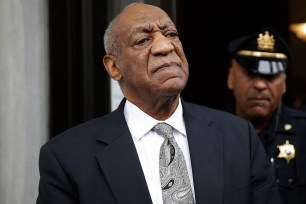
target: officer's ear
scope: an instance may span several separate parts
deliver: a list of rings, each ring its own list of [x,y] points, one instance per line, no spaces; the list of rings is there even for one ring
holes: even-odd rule
[[[120,70],[117,66],[116,59],[117,58],[113,55],[105,55],[103,58],[103,62],[104,66],[111,78],[112,78],[117,81],[119,81],[122,77]]]
[[[286,90],[286,73],[283,73],[283,78],[284,76],[283,83],[283,94],[285,94]]]
[[[233,89],[233,82],[234,78],[233,73],[233,69],[231,66],[228,71],[227,84],[228,89],[231,90]]]

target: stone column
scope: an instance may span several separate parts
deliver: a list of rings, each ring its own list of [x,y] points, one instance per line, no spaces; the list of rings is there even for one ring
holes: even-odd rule
[[[38,192],[38,182],[39,178],[38,163],[39,148],[48,139],[48,39],[47,0],[0,0],[0,204],[31,204],[35,203]]]

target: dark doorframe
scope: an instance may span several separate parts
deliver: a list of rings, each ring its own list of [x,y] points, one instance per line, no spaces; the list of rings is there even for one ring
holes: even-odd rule
[[[94,0],[90,1],[86,0],[67,0],[63,1],[55,0],[49,0],[49,7],[50,50],[50,135],[51,137],[68,128],[95,117],[108,113],[110,108],[109,95],[109,78],[102,65],[102,58],[104,54],[103,43],[103,34],[107,23],[106,16],[106,1]]]

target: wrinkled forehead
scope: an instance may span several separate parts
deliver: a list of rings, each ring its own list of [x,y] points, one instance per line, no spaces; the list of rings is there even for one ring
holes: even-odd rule
[[[123,11],[119,15],[114,23],[114,29],[119,33],[123,33],[126,35],[132,34],[133,32],[137,32],[144,28],[147,29],[156,29],[156,28],[161,30],[164,29],[171,27],[175,27],[174,23],[172,21],[168,15],[161,9],[157,7],[151,5],[143,4],[136,4],[130,6]]]

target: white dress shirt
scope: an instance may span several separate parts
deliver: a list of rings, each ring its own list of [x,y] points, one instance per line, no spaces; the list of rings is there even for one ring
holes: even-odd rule
[[[133,139],[147,184],[151,197],[153,204],[163,204],[162,199],[162,195],[159,172],[159,155],[160,147],[163,142],[165,138],[159,135],[154,131],[150,130],[159,122],[165,122],[173,127],[173,132],[175,139],[182,151],[184,155],[192,189],[194,195],[193,177],[188,144],[182,108],[181,101],[179,101],[179,104],[176,110],[171,117],[164,121],[159,121],[153,118],[145,113],[140,109],[136,106],[127,100],[125,104],[124,111],[124,115],[126,120]]]

